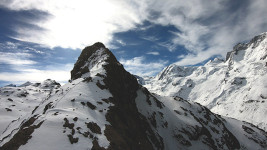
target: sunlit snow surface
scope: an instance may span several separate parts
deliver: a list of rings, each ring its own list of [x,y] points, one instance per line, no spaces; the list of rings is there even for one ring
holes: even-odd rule
[[[107,75],[103,65],[107,65],[107,56],[103,49],[99,49],[91,59],[82,67],[88,67],[90,72],[83,74],[81,78],[73,80],[61,87],[54,80],[47,80],[42,83],[27,83],[20,87],[4,87],[0,88],[0,118],[0,148],[14,138],[21,128],[25,129],[42,123],[37,129],[36,127],[25,144],[21,144],[18,149],[23,150],[35,149],[42,150],[55,150],[62,149],[66,150],[79,149],[91,149],[96,141],[102,148],[107,148],[111,145],[105,134],[106,125],[111,125],[106,119],[106,115],[110,107],[115,105],[109,99],[112,95],[107,88],[100,88],[106,85],[103,81]],[[150,94],[144,87],[140,86],[136,92],[135,106],[145,119],[151,129],[163,143],[166,150],[179,149],[210,149],[212,146],[220,149],[231,149],[231,144],[232,140],[237,140],[242,149],[262,149],[267,147],[267,137],[266,133],[247,123],[213,114],[206,108],[197,103],[188,101],[178,97],[169,96],[160,96],[156,94]],[[200,78],[199,83],[211,85],[214,83],[205,83],[204,76],[211,76],[216,73],[219,78],[220,76],[217,71],[227,72],[227,70],[219,69],[215,71],[211,71],[214,68],[228,65],[217,60],[207,64],[203,67],[188,68],[189,71],[179,72],[184,76],[194,76]],[[182,91],[183,94],[189,93],[188,86],[193,91],[196,86],[193,80],[180,79],[186,92]],[[28,127],[23,125],[32,118],[36,119]],[[204,68],[209,68],[212,74],[206,75],[207,70],[203,71]],[[167,83],[169,82],[165,74],[162,79]],[[154,84],[151,80],[144,82]],[[177,77],[172,81],[179,82]],[[131,130],[130,124],[127,130]],[[161,78],[160,75],[155,78]],[[234,143],[232,147],[237,146]],[[199,90],[204,91],[204,89]]]
[[[188,100],[194,101],[208,107],[212,112],[242,120],[252,123],[267,131],[267,84],[267,57],[267,40],[266,33],[259,35],[263,38],[256,41],[252,41],[247,44],[247,48],[231,52],[229,59],[225,61],[216,58],[203,66],[195,67],[183,67],[173,64],[167,67],[154,78],[144,78],[144,86],[154,93],[165,96],[178,96]]]

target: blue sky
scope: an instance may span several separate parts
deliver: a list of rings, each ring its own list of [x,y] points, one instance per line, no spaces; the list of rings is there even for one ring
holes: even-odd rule
[[[226,53],[231,50],[234,45],[240,42],[245,42],[254,36],[267,31],[267,0],[190,0],[186,1],[180,0],[99,0],[95,1],[81,0],[33,0],[2,0],[0,3],[0,87],[9,83],[20,84],[27,81],[35,82],[39,82],[49,78],[54,79],[62,83],[66,82],[70,77],[70,72],[82,49],[86,46],[91,45],[98,41],[102,42],[114,53],[117,58],[125,67],[131,73],[143,76],[154,76],[169,64],[175,63],[182,66],[193,65],[200,65],[210,59],[217,57],[224,58]]]

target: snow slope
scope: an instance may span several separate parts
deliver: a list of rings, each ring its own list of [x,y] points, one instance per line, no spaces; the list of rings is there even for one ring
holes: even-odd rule
[[[227,54],[226,61],[216,58],[212,61],[210,61],[203,66],[193,67],[184,67],[173,64],[167,67],[155,77],[151,79],[144,79],[145,81],[144,86],[148,88],[152,92],[165,96],[178,96],[188,100],[197,102],[209,108],[212,112],[242,120],[252,123],[267,131],[267,83],[267,33],[262,33],[262,34],[253,38],[249,43],[241,44],[237,44],[232,51]]]
[[[71,74],[71,81],[61,87],[46,86],[31,84],[23,87],[28,90],[37,85],[40,90],[45,87],[50,87],[49,94],[41,96],[37,103],[27,103],[29,107],[20,115],[20,119],[14,121],[10,120],[10,125],[6,125],[5,131],[0,136],[0,150],[14,150],[18,149],[23,150],[35,149],[44,150],[55,150],[62,149],[66,150],[77,149],[98,149],[102,150],[107,149],[125,150],[130,149],[144,149],[148,150],[155,149],[227,149],[267,149],[267,133],[252,125],[247,123],[213,114],[209,109],[194,102],[189,102],[179,97],[165,97],[150,93],[147,89],[138,84],[137,80],[134,76],[127,72],[110,51],[101,43],[97,43],[84,49],[78,60],[75,64]],[[9,104],[10,101],[6,101],[7,95],[1,95],[1,104]],[[3,91],[9,90],[16,91],[13,87],[4,87]],[[28,92],[27,98],[33,97],[34,93]],[[27,99],[18,99],[18,101],[25,102]],[[1,107],[1,112],[5,109]],[[3,115],[7,115],[6,111]]]
[[[16,122],[21,122],[26,114],[31,111],[43,101],[47,96],[60,87],[60,86],[61,85],[53,80],[48,79],[41,83],[33,83],[27,82],[17,87],[15,86],[9,86],[1,87],[0,90],[0,117],[1,115],[0,123],[0,133],[4,133],[6,129],[6,127],[10,126]]]

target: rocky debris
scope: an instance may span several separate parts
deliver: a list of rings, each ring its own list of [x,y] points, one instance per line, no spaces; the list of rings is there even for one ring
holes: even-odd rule
[[[34,124],[38,116],[34,115],[36,116],[34,116],[30,118],[21,125],[18,131],[14,134],[12,138],[1,147],[0,148],[0,149],[7,150],[17,150],[21,145],[25,145],[26,144],[28,140],[32,138],[31,134],[38,128],[42,125],[44,121],[41,122],[37,124]]]
[[[92,132],[97,134],[101,134],[101,129],[100,128],[97,124],[93,122],[88,122],[90,123],[84,123],[88,126],[86,127],[89,128]]]
[[[93,45],[86,47],[82,52],[74,66],[73,70],[71,72],[71,79],[73,80],[81,77],[85,74],[90,72],[86,64],[96,65],[98,61],[96,58],[100,56],[95,55],[96,52],[101,49],[101,55],[105,55],[105,60],[106,64],[102,66],[106,72],[106,76],[98,75],[100,77],[104,77],[103,81],[105,85],[97,81],[97,86],[101,89],[108,89],[114,97],[108,100],[102,99],[107,103],[112,103],[115,105],[110,107],[106,115],[106,119],[112,125],[106,125],[105,134],[110,143],[109,149],[153,149],[153,144],[159,149],[163,149],[163,145],[162,141],[159,141],[154,132],[151,130],[147,121],[138,111],[135,104],[136,92],[139,87],[139,85],[135,77],[126,71],[123,67],[117,60],[113,54],[101,43],[97,43]]]

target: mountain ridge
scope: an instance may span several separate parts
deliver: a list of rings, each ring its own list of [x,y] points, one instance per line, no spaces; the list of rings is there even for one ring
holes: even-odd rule
[[[137,79],[123,68],[112,53],[100,43],[84,48],[71,73],[71,81],[61,87],[51,89],[47,95],[41,99],[37,99],[37,105],[27,104],[31,108],[23,110],[23,115],[12,121],[7,125],[5,130],[0,136],[0,149],[18,149],[22,150],[31,149],[102,149],[124,149],[220,149],[263,149],[267,147],[267,133],[250,124],[218,115],[213,113],[205,107],[197,103],[187,101],[179,97],[166,97],[151,93],[144,87],[138,84]],[[6,87],[1,90],[1,104],[11,107],[10,104],[18,101],[16,91],[20,88],[28,88],[27,87]],[[0,109],[2,116],[8,117],[12,115],[16,112],[20,115],[20,111],[8,111],[2,108]],[[21,102],[34,99],[30,93]],[[8,101],[11,96],[15,101]],[[28,91],[35,91],[33,88]],[[8,90],[12,91],[7,94]]]
[[[167,67],[154,78],[146,79],[142,79],[146,82],[143,85],[148,88],[151,92],[166,96],[179,96],[185,99],[197,102],[205,106],[206,106],[214,112],[222,115],[231,117],[250,122],[266,130],[267,130],[267,122],[263,114],[267,113],[265,109],[267,106],[266,102],[267,95],[266,91],[267,69],[266,65],[267,63],[266,59],[267,55],[267,33],[265,32],[255,37],[247,43],[239,44],[235,45],[232,51],[228,52],[225,61],[216,58],[208,62],[204,66],[186,67],[178,66],[174,64]]]

